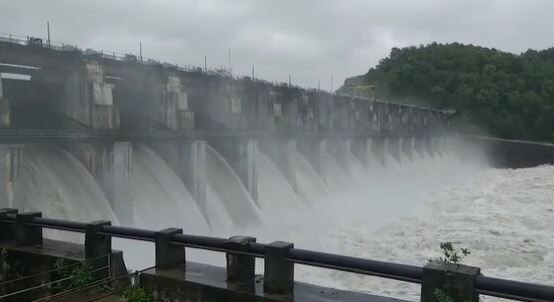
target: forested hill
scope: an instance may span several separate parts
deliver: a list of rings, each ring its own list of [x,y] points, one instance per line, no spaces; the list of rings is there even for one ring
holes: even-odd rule
[[[455,109],[458,113],[457,120],[468,120],[497,137],[554,141],[554,48],[540,51],[530,50],[518,55],[493,49],[461,44],[440,44],[434,43],[426,46],[402,48],[393,48],[389,57],[382,59],[376,67],[372,68],[364,75],[346,80],[339,91],[404,102],[417,103],[447,109]]]

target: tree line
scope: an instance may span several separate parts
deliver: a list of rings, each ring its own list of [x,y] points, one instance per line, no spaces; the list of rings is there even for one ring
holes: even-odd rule
[[[487,131],[491,135],[506,138],[554,141],[554,48],[538,51],[530,49],[522,54],[513,54],[494,49],[457,43],[447,44],[433,44],[392,49],[389,56],[383,59],[373,68],[363,75],[347,79],[339,91],[407,103],[414,103],[456,111],[454,121],[460,124],[470,124]]]

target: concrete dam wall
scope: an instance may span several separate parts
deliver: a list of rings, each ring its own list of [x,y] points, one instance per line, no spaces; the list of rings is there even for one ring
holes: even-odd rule
[[[448,124],[447,114],[436,110],[335,94],[243,78],[209,75],[201,70],[188,71],[151,62],[145,63],[114,58],[100,54],[87,55],[77,50],[64,50],[0,42],[0,134],[23,135],[29,131],[59,131],[61,136],[68,131],[83,131],[101,136],[102,131],[118,131],[147,134],[166,133],[184,134],[180,137],[148,139],[140,135],[85,141],[23,140],[16,144],[4,140],[1,149],[2,190],[0,205],[21,208],[39,208],[50,216],[77,219],[107,218],[126,224],[139,224],[151,227],[165,226],[185,219],[201,226],[250,225],[260,220],[260,209],[284,203],[299,207],[323,193],[337,173],[329,173],[329,166],[336,167],[339,174],[352,175],[352,170],[359,166],[369,169],[374,165],[386,166],[390,161],[401,162],[416,156],[431,156],[441,152],[443,141],[440,134]],[[161,223],[150,218],[152,212],[167,219]],[[83,213],[82,218],[73,213]]]

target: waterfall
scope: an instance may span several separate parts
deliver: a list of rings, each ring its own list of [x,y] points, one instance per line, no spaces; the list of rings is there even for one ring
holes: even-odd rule
[[[20,210],[34,210],[43,212],[43,216],[62,219],[67,219],[87,222],[97,220],[109,220],[115,223],[118,221],[109,204],[93,177],[81,163],[71,155],[59,147],[40,145],[29,145],[24,147],[19,178],[17,178],[16,205]]]
[[[206,147],[206,176],[208,188],[207,208],[212,210],[207,211],[209,217],[217,217],[222,214],[217,212],[223,212],[227,213],[235,225],[242,227],[257,223],[259,222],[260,214],[259,210],[236,173],[223,157],[214,149],[208,145]],[[210,219],[210,225],[217,225],[218,222]]]
[[[291,155],[293,162],[293,167],[295,167],[295,173],[298,189],[298,193],[302,199],[315,205],[329,190],[325,182],[305,157],[300,154],[297,150],[293,150]]]
[[[279,169],[264,153],[259,150],[256,153],[256,165],[258,180],[258,195],[260,207],[263,211],[271,211],[274,215],[276,210],[285,210],[303,206],[302,200],[298,197],[293,188]]]
[[[208,230],[206,222],[196,203],[189,193],[181,180],[168,165],[165,161],[160,158],[154,151],[142,144],[135,144],[133,151],[133,157],[132,194],[134,213],[134,224],[143,228],[160,229],[170,227],[178,227],[186,229],[189,233],[204,233]]]

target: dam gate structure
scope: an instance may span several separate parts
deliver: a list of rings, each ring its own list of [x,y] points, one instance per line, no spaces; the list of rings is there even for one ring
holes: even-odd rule
[[[160,158],[182,182],[200,210],[206,214],[207,200],[211,192],[207,170],[217,160],[221,160],[232,176],[237,178],[245,192],[234,192],[257,203],[259,199],[256,154],[263,152],[285,177],[294,191],[298,190],[298,182],[291,156],[295,151],[301,154],[325,181],[321,166],[324,162],[322,153],[330,153],[345,170],[350,170],[352,153],[356,160],[369,167],[368,156],[374,156],[384,163],[390,153],[399,161],[404,157],[411,158],[413,152],[441,152],[442,134],[448,126],[448,114],[434,109],[367,99],[257,80],[248,77],[238,78],[212,73],[200,68],[175,66],[133,56],[87,50],[67,45],[42,44],[38,38],[21,39],[2,37],[0,42],[0,143],[4,146],[2,159],[6,172],[1,180],[6,189],[0,196],[0,203],[10,207],[22,207],[18,186],[20,167],[27,151],[37,145],[54,145],[76,159],[90,173],[121,222],[133,224],[133,195],[131,187],[134,163],[140,151]],[[216,185],[211,184],[219,195],[228,195]]]

